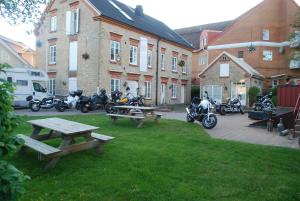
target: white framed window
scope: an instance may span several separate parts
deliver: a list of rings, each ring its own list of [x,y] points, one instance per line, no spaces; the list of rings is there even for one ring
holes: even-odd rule
[[[120,56],[120,42],[116,41],[111,41],[110,56],[111,61],[117,62],[117,60],[118,58],[116,57]]]
[[[17,80],[16,83],[17,86],[28,86],[28,80]]]
[[[55,90],[56,86],[55,79],[49,79],[48,84],[48,91],[51,95],[55,95]]]
[[[187,73],[187,61],[184,61],[184,66],[182,68],[182,73],[185,74]]]
[[[147,99],[151,99],[151,82],[149,81],[145,81],[145,87],[144,85],[145,89],[145,98]]]
[[[278,86],[279,82],[278,80],[272,80],[272,87],[274,87]]]
[[[265,40],[270,40],[270,34],[268,29],[263,29],[262,34],[262,39]]]
[[[152,67],[152,51],[150,50],[148,50],[147,55],[147,67],[150,68]]]
[[[50,32],[56,32],[57,30],[57,16],[52,16],[50,20]]]
[[[229,77],[229,64],[220,64],[220,77]]]
[[[175,99],[177,98],[177,85],[176,84],[172,84],[172,89],[171,87],[172,93],[172,98]]]
[[[177,59],[178,61],[177,57],[173,57],[172,60],[172,72],[177,72],[177,66],[178,62]]]
[[[49,64],[56,64],[56,45],[52,45],[50,46],[49,47]]]
[[[74,42],[70,42],[69,47],[69,70],[72,71],[77,71],[77,67],[78,55],[78,41],[72,41]]]
[[[137,59],[137,52],[138,48],[135,46],[130,46],[130,64],[135,65],[137,65],[138,64]]]
[[[209,98],[211,98],[218,103],[222,103],[222,97],[223,93],[222,95],[223,89],[222,91],[222,86],[216,85],[205,85],[207,86],[203,86],[202,91],[202,95],[203,99],[205,97],[206,99],[206,96],[205,91],[209,92],[208,93]]]
[[[203,55],[199,57],[199,65],[203,65],[207,64],[207,55]]]
[[[266,61],[272,61],[273,57],[273,52],[270,50],[264,50],[263,53],[263,60]]]
[[[120,80],[118,79],[111,79],[111,92],[116,91],[120,91]]]
[[[69,35],[73,35],[79,33],[79,26],[80,10],[78,7],[74,12],[70,11],[67,11],[66,14],[66,34]]]
[[[160,66],[161,70],[165,70],[165,54],[163,53],[162,52],[161,57]]]

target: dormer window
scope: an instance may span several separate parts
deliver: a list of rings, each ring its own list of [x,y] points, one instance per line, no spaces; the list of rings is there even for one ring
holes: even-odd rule
[[[270,34],[268,29],[263,29],[262,35],[262,39],[267,41],[270,40]]]

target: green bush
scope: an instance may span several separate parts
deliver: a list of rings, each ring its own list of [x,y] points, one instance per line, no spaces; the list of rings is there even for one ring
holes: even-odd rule
[[[261,92],[260,88],[259,88],[255,86],[254,87],[250,87],[248,93],[249,98],[249,102],[250,106],[253,105],[254,102],[256,101],[257,97]]]
[[[271,91],[272,95],[272,102],[276,107],[277,105],[277,87],[272,87],[274,88],[270,89],[269,94]]]
[[[199,97],[200,95],[200,86],[192,86],[191,89],[191,98],[193,99],[195,97]]]
[[[12,109],[13,101],[13,95],[14,89],[12,84],[4,80],[0,80],[0,201],[14,201],[18,199],[20,195],[24,193],[23,183],[28,177],[18,170],[11,164],[8,162],[9,160],[17,150],[18,146],[24,143],[24,141],[11,134],[18,124],[18,120],[13,113],[13,107]],[[3,69],[9,67],[7,64],[0,64],[0,73],[5,73]]]

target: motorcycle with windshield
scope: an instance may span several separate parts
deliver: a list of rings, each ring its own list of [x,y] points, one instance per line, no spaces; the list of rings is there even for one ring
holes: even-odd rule
[[[216,110],[219,114],[224,115],[226,115],[228,113],[239,113],[244,114],[244,110],[240,100],[241,100],[241,95],[240,95],[236,98],[232,99],[228,98],[226,103],[221,104],[217,104],[216,106]]]
[[[79,99],[77,108],[81,110],[82,113],[88,113],[89,111],[93,111],[99,109],[105,109],[106,106],[108,102],[108,97],[105,89],[101,89],[99,94],[94,94],[93,96],[89,97],[85,96],[81,96]]]
[[[82,95],[83,91],[81,90],[76,90],[78,91],[70,92],[69,96],[63,99],[60,99],[55,106],[55,107],[58,111],[63,112],[67,109],[71,109],[73,108],[80,109],[79,106],[79,100]]]
[[[273,111],[275,110],[275,107],[273,103],[272,102],[272,92],[270,92],[270,93],[260,98],[258,98],[258,101],[253,104],[253,110],[256,111],[274,110]]]
[[[200,98],[196,97],[194,97],[190,106],[186,108],[187,115],[186,116],[187,122],[188,122],[200,121],[204,128],[209,129],[210,129],[214,128],[217,124],[217,119],[216,115],[212,113],[214,101],[210,98],[209,99],[208,93],[209,92],[205,91],[206,97],[206,99],[201,100]]]

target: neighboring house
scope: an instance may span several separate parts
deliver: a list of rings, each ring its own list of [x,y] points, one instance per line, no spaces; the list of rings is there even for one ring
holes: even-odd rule
[[[276,86],[280,84],[285,84],[287,78],[296,78],[300,76],[300,69],[291,68],[289,62],[290,50],[288,38],[292,28],[290,25],[294,22],[295,15],[299,7],[293,0],[265,0],[236,19],[219,34],[209,41],[209,37],[206,47],[199,42],[199,50],[194,51],[193,56],[193,60],[200,60],[205,57],[207,58],[206,66],[211,64],[217,58],[225,52],[238,58],[261,74],[264,78],[259,87],[265,91],[272,87]],[[193,64],[193,68],[200,73],[200,82],[201,88],[206,87],[203,83],[210,79],[203,70],[203,66]],[[222,87],[224,93],[224,87],[222,84],[222,79],[220,76],[220,81],[213,84]],[[231,96],[227,94],[222,93],[217,96],[222,96],[223,100]],[[247,89],[241,94],[245,96]],[[231,68],[228,69],[231,73]],[[227,87],[230,92],[231,89]],[[205,36],[201,35],[200,38]],[[238,75],[235,77],[241,77]],[[221,65],[219,69],[221,70]]]
[[[6,37],[0,35],[0,63],[5,63],[5,62],[9,64],[13,67],[35,67],[36,60],[35,56],[35,51],[30,48],[21,42],[15,41]]]
[[[140,94],[145,96],[147,104],[170,104],[185,103],[190,101],[192,54],[192,46],[182,37],[161,22],[145,14],[141,6],[137,6],[135,9],[115,0],[83,0],[77,1],[53,0],[48,6],[35,32],[37,39],[37,66],[46,70],[50,78],[49,87],[53,94],[65,95],[70,91],[81,89],[87,94],[93,94],[103,87],[109,92],[116,90],[124,91],[127,86],[131,87],[131,92],[135,95]],[[178,63],[185,64],[180,67]]]

